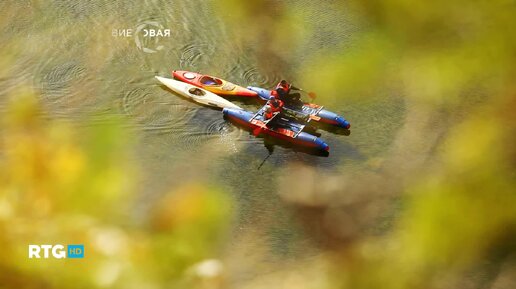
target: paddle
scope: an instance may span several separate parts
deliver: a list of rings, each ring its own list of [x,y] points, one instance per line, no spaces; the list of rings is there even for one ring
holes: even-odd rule
[[[309,118],[315,121],[320,121],[321,117],[314,115],[309,115]]]
[[[301,88],[296,88],[298,87],[291,86],[291,89],[303,92],[307,94],[310,98],[312,100],[316,100],[314,99],[318,96],[313,92],[308,92]]]
[[[260,170],[260,169],[269,157],[272,155],[273,149],[266,148],[268,149],[269,154],[268,152],[268,155],[262,162],[258,167],[258,170]],[[265,146],[267,147],[267,145]]]

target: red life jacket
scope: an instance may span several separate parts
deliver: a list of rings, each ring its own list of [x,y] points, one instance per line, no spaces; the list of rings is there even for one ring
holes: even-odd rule
[[[282,89],[286,90],[284,91],[289,91],[290,89],[290,84],[288,82],[284,81],[283,85],[281,81],[276,85],[276,90],[281,88]]]
[[[285,81],[283,85],[282,82],[279,82],[276,86],[274,91],[277,93],[275,96],[283,97],[287,96],[290,92],[290,84],[289,84]]]
[[[275,99],[274,101],[270,100],[267,102],[266,106],[267,106],[271,109],[269,109],[265,111],[264,118],[267,120],[273,117],[275,113],[280,112],[283,106],[283,102],[281,100]]]
[[[272,113],[281,111],[281,109],[283,106],[283,102],[280,100],[277,99],[273,101],[269,100],[268,103],[271,108]]]

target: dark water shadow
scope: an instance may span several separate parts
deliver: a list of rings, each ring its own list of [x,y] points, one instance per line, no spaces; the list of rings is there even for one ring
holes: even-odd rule
[[[310,125],[312,124],[307,124],[303,130],[304,131],[317,137],[321,137],[322,135],[321,133],[316,130],[319,129],[315,126]]]
[[[312,149],[304,147],[297,146],[289,142],[266,135],[260,135],[255,138],[259,138],[263,139],[263,145],[267,150],[269,154],[268,155],[263,162],[258,168],[259,169],[265,162],[265,160],[269,158],[274,152],[276,147],[280,147],[284,148],[289,149],[295,152],[298,152],[318,157],[328,157],[330,152],[316,149]]]
[[[337,135],[341,135],[348,136],[351,134],[351,131],[352,130],[343,128],[328,124],[322,123],[313,123],[316,125],[314,126],[316,129],[320,129]]]

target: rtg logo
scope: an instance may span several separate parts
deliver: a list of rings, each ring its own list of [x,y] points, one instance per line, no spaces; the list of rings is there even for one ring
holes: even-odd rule
[[[57,244],[58,245],[29,245],[28,250],[28,254],[29,258],[49,258],[51,254],[53,257],[58,259],[67,258],[84,258],[84,245],[80,244],[68,245],[67,246],[65,251],[65,246]]]

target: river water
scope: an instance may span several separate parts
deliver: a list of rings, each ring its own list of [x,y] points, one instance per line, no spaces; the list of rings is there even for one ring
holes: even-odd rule
[[[203,107],[182,98],[165,89],[154,79],[154,75],[169,77],[172,69],[197,71],[217,76],[244,86],[272,87],[282,77],[300,85],[296,71],[304,59],[324,48],[344,49],[359,31],[326,4],[313,4],[309,1],[297,1],[291,5],[312,7],[303,20],[320,29],[316,37],[301,41],[293,56],[284,57],[281,66],[269,63],[270,59],[261,58],[253,43],[246,46],[232,40],[236,37],[214,8],[216,1],[54,1],[2,1],[0,9],[7,18],[3,20],[0,41],[14,54],[0,81],[0,109],[4,109],[4,97],[20,85],[31,86],[40,93],[44,107],[50,117],[80,123],[86,120],[99,124],[109,120],[114,114],[127,118],[138,137],[136,162],[142,166],[143,176],[139,186],[142,195],[135,209],[136,216],[144,216],[149,203],[172,187],[199,180],[219,185],[236,199],[238,216],[231,242],[236,247],[246,241],[248,248],[263,246],[272,253],[266,263],[289,256],[293,258],[317,250],[317,246],[303,230],[294,215],[294,209],[282,200],[276,192],[278,174],[288,174],[285,168],[294,163],[316,169],[319,173],[344,174],[365,167],[371,161],[387,153],[404,116],[404,102],[384,91],[377,99],[332,102],[328,109],[345,116],[352,124],[351,135],[321,130],[322,137],[331,146],[330,157],[314,156],[275,145],[271,156],[262,138],[257,138],[224,121],[219,110]],[[170,29],[170,36],[152,40],[142,38],[138,27]],[[260,106],[252,101],[237,101],[238,105],[250,110],[257,110]],[[132,36],[122,35],[130,30]]]

